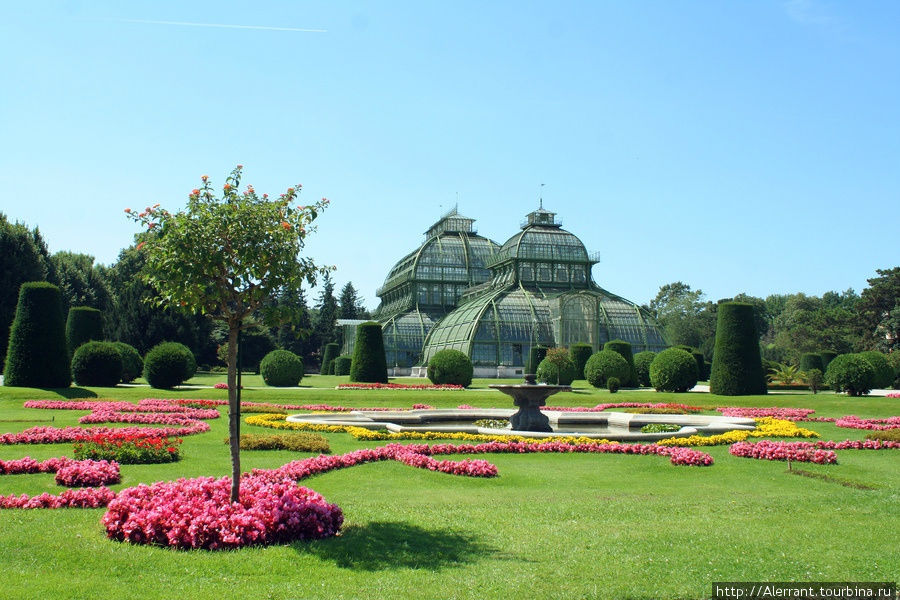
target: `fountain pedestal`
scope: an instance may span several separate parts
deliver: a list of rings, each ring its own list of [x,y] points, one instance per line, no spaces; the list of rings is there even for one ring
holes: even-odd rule
[[[571,391],[571,386],[536,384],[534,374],[527,374],[525,378],[525,383],[516,385],[502,384],[493,384],[489,386],[511,396],[519,409],[510,419],[513,431],[552,432],[548,417],[540,411],[540,407],[545,405],[548,397],[561,391]]]

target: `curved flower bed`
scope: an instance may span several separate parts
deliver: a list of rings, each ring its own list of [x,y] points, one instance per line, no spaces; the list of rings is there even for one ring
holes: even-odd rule
[[[424,384],[418,385],[414,384],[376,383],[350,383],[337,385],[335,389],[340,390],[434,390],[453,391],[464,390],[463,386],[455,384]]]
[[[864,419],[853,415],[849,415],[836,420],[835,425],[839,427],[868,430],[884,430],[900,428],[900,416],[896,416],[884,419]]]
[[[609,409],[626,408],[674,409],[689,412],[700,412],[704,407],[688,405],[680,403],[652,403],[630,402],[619,402],[617,403],[602,403],[592,407],[575,407],[553,406],[542,407],[542,410],[562,412],[601,412]]]
[[[814,409],[770,407],[766,408],[746,407],[719,407],[715,409],[724,416],[736,417],[757,418],[770,417],[783,420],[798,421],[804,420],[816,411]]]
[[[351,407],[322,404],[286,404],[242,402],[240,407],[249,409],[256,408],[271,408],[281,410],[296,410],[314,412],[350,412],[355,410],[374,411],[398,411],[407,409],[387,407]],[[170,401],[184,406],[197,407],[205,407],[224,406],[228,404],[227,400],[189,399],[179,399]],[[418,403],[412,405],[411,409],[434,409],[432,405]]]
[[[838,462],[834,451],[816,448],[811,442],[776,442],[764,440],[758,442],[739,442],[732,445],[729,449],[730,454],[739,457],[767,460],[810,462],[818,464],[834,464]]]
[[[45,493],[32,497],[25,495],[18,495],[0,496],[0,509],[46,509],[69,508],[98,508],[107,506],[117,494],[104,486],[97,488],[79,488],[69,489],[57,496]]]
[[[84,461],[73,461],[59,468],[55,477],[57,484],[69,487],[95,487],[119,483],[120,479],[120,469],[118,463],[104,460],[98,461],[86,460]]]

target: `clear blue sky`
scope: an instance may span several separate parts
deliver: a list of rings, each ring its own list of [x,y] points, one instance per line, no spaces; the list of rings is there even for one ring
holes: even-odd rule
[[[337,286],[351,280],[372,309],[378,304],[374,292],[396,260],[418,246],[427,227],[459,199],[459,211],[476,219],[479,232],[501,243],[516,232],[522,217],[536,206],[541,183],[545,207],[557,212],[567,228],[603,257],[592,273],[600,285],[641,304],[649,301],[663,284],[681,279],[713,300],[743,292],[759,294],[861,289],[877,269],[900,265],[897,225],[900,202],[900,3],[892,1],[612,2],[74,2],[3,2],[0,33],[0,212],[41,229],[51,248],[89,253],[110,264],[137,230],[121,211],[156,203],[179,209],[204,173],[220,185],[234,164],[245,164],[245,182],[272,195],[300,182],[309,201],[325,196],[333,201],[306,248],[320,263],[337,265]]]

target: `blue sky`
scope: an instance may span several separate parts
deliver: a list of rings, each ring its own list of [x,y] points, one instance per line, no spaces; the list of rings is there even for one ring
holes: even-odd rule
[[[4,3],[0,31],[0,210],[11,219],[39,226],[52,249],[89,253],[110,264],[138,229],[121,211],[157,203],[179,209],[204,173],[219,185],[236,163],[245,165],[244,182],[272,195],[300,182],[309,201],[325,196],[332,200],[306,250],[321,263],[338,265],[337,284],[352,281],[372,309],[378,304],[374,292],[396,260],[419,245],[428,226],[457,202],[483,234],[501,243],[516,232],[523,216],[536,207],[541,183],[545,206],[602,258],[592,274],[600,286],[640,303],[647,303],[663,284],[681,279],[713,300],[743,292],[760,295],[864,288],[877,269],[900,264],[896,230],[900,191],[900,4],[890,1],[620,2],[67,2]]]

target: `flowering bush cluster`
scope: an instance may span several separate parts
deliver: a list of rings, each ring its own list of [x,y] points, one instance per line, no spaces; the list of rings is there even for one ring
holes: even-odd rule
[[[119,463],[103,460],[99,461],[87,460],[73,461],[59,468],[55,477],[57,484],[69,487],[95,487],[119,483],[120,479]]]
[[[123,436],[95,435],[74,444],[74,454],[77,459],[108,460],[113,460],[121,464],[152,464],[172,462],[180,460],[180,446],[182,442],[181,438],[171,439],[163,437]]]
[[[814,442],[814,447],[822,449],[838,450],[851,449],[879,450],[886,449],[900,449],[900,442],[888,440],[874,440],[868,439],[866,440],[846,440],[838,442],[826,440]]]
[[[900,416],[896,416],[884,419],[863,419],[853,415],[849,415],[836,420],[835,425],[844,428],[850,428],[868,430],[887,430],[896,428],[900,428]]]
[[[371,383],[349,383],[336,386],[337,390],[378,390],[382,389],[395,390],[437,390],[454,391],[464,389],[463,386],[455,384],[417,384]]]
[[[739,442],[734,444],[728,449],[733,456],[766,460],[772,460],[806,462],[821,464],[836,464],[837,460],[835,452],[831,450],[818,449],[810,442],[787,442],[763,440],[758,442]]]
[[[48,459],[44,461],[38,461],[27,456],[21,459],[8,461],[0,461],[0,475],[9,474],[55,473],[62,467],[72,462],[73,459],[66,457],[60,457]]]
[[[97,508],[107,506],[116,494],[105,486],[97,488],[78,488],[66,490],[60,495],[52,495],[46,492],[37,496],[31,497],[24,494],[19,495],[0,496],[0,509],[31,509],[46,508],[50,509],[63,508]]]

